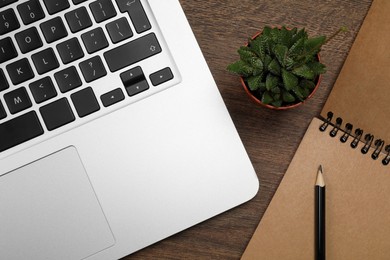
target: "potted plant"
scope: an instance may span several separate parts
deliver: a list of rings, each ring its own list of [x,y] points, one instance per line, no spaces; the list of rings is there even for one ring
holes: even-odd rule
[[[272,109],[288,109],[302,104],[305,100],[313,95],[319,84],[321,79],[321,74],[325,73],[326,69],[325,65],[320,62],[319,52],[321,48],[327,41],[325,36],[321,36],[310,38],[304,29],[277,27],[273,28],[266,26],[263,30],[248,41],[247,45],[239,47],[238,52],[241,59],[227,66],[228,71],[232,72],[241,76],[241,82],[248,94],[258,103]],[[340,29],[332,38],[343,29]]]

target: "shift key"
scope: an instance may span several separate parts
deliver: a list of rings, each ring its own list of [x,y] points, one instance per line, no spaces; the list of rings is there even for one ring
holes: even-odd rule
[[[104,53],[104,56],[111,72],[119,70],[128,66],[157,54],[161,52],[161,47],[154,33],[152,33],[147,35],[113,49]]]

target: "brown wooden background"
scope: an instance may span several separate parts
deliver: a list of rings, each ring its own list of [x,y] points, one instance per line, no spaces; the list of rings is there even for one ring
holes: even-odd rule
[[[241,137],[260,180],[260,189],[256,197],[251,201],[138,252],[123,259],[239,259],[273,196],[312,118],[318,116],[334,83],[364,18],[371,4],[372,0],[280,0],[276,1],[266,0],[180,0],[181,3],[228,109]],[[317,92],[306,104],[290,111],[273,111],[258,107],[250,100],[240,85],[238,77],[230,74],[225,69],[228,64],[238,59],[237,48],[245,43],[248,37],[253,35],[266,25],[285,25],[291,27],[305,27],[311,36],[320,35],[330,35],[344,25],[349,28],[350,32],[338,36],[321,50],[322,61],[327,67],[327,71]]]

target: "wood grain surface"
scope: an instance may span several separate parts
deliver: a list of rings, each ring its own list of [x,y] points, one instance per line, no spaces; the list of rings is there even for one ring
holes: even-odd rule
[[[253,164],[260,181],[260,190],[254,199],[240,206],[153,245],[123,259],[239,259],[246,247],[280,182],[312,118],[318,116],[328,96],[352,44],[371,4],[372,0],[281,0],[277,1],[265,0],[180,0],[181,3],[224,100]],[[349,32],[338,36],[321,49],[321,60],[327,67],[327,71],[316,94],[304,105],[289,111],[273,111],[256,106],[248,97],[241,86],[237,76],[229,74],[226,70],[227,65],[238,59],[237,48],[245,43],[247,39],[265,26],[284,25],[291,27],[305,27],[311,36],[332,34],[342,26],[348,26]]]

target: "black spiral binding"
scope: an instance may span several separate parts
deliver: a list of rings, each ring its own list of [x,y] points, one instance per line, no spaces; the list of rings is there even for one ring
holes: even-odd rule
[[[318,129],[323,132],[327,129],[329,125],[334,126],[329,132],[329,136],[333,137],[337,136],[338,131],[340,130],[344,133],[340,138],[341,143],[346,143],[351,136],[353,139],[350,144],[351,147],[355,149],[358,145],[360,141],[364,141],[364,145],[361,150],[361,154],[367,154],[371,148],[374,150],[371,155],[372,160],[377,160],[381,152],[383,152],[386,154],[384,159],[382,160],[382,164],[386,166],[390,164],[390,144],[385,146],[385,141],[381,139],[375,139],[373,135],[368,133],[363,136],[363,129],[357,128],[353,133],[353,125],[347,122],[344,129],[342,129],[342,125],[343,121],[339,116],[334,124],[332,125],[333,113],[328,111],[327,117],[324,122]]]

